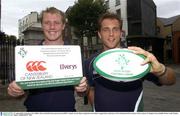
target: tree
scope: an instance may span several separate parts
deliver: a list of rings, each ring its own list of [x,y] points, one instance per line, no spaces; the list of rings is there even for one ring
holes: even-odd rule
[[[77,0],[79,1],[75,2],[74,6],[71,7],[67,13],[68,23],[72,26],[74,27],[74,32],[77,37],[80,38],[81,45],[83,45],[83,37],[87,37],[88,39],[88,44],[89,42],[91,46],[92,41],[92,37],[97,35],[97,20],[99,16],[105,12],[106,12],[107,8],[104,2],[104,0]]]

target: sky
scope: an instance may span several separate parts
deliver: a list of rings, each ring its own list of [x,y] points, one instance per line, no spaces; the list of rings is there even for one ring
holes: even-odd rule
[[[48,7],[53,6],[63,11],[66,11],[66,9],[74,4],[75,0],[1,0],[2,4],[1,7],[1,30],[7,34],[10,35],[16,35],[14,36],[18,37],[18,20],[29,14],[33,11],[36,11],[40,13],[40,12]],[[160,17],[168,18],[176,15],[180,15],[180,0],[153,0],[157,7],[157,16]]]
[[[173,16],[180,15],[180,0],[153,0],[157,7],[157,16],[160,17],[168,18]]]

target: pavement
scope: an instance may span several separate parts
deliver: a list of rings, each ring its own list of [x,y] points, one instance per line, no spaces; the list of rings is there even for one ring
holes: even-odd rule
[[[144,102],[144,111],[147,112],[180,112],[180,85],[179,87],[180,81],[180,65],[169,64],[168,66],[173,68],[176,74],[176,84],[175,84],[171,86],[163,86],[159,87],[150,82],[146,81],[143,83],[144,87],[144,98],[143,96]],[[7,90],[7,85],[0,85],[0,111],[5,112],[22,112],[26,111],[25,106],[24,108],[23,103],[25,98],[21,98],[19,99],[10,97],[7,93],[6,88]],[[76,102],[76,108],[78,112],[91,112],[92,110],[90,104],[84,105],[84,101],[83,97],[79,97],[76,95],[75,94]]]

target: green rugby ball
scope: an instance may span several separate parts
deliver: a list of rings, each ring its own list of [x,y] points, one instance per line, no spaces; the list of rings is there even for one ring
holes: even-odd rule
[[[143,77],[148,73],[150,72],[150,64],[141,65],[141,64],[145,59],[146,58],[144,55],[132,53],[134,52],[132,50],[116,48],[114,49],[108,50],[98,55],[95,59],[93,63],[93,68],[94,66],[95,71],[103,77],[109,80],[120,82],[121,81],[125,82],[134,81]]]

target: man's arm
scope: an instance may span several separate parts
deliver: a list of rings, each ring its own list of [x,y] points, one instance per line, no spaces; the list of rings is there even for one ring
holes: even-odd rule
[[[171,85],[175,84],[176,81],[175,74],[174,70],[172,68],[164,66],[165,65],[161,64],[163,68],[162,67],[162,72],[161,70],[159,74],[155,73],[154,74],[158,77],[159,81],[162,85]]]

